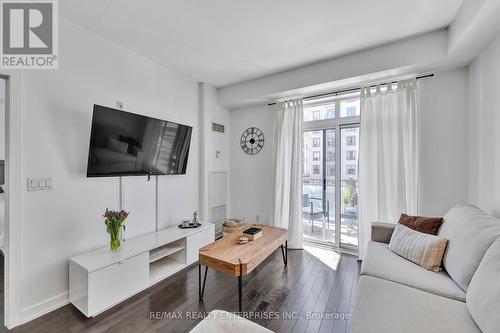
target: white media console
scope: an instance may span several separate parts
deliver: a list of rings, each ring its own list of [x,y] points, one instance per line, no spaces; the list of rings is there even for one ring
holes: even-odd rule
[[[69,301],[88,317],[94,316],[108,309],[197,261],[199,248],[214,241],[215,233],[214,224],[206,223],[195,229],[180,229],[176,226],[152,233],[126,240],[119,251],[113,252],[107,247],[74,257],[69,259]]]

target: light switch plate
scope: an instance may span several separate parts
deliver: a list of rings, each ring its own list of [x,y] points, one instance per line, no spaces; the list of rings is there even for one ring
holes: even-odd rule
[[[53,190],[53,181],[51,177],[28,177],[27,182],[27,190],[30,191]]]
[[[27,190],[30,191],[34,191],[38,190],[38,183],[37,178],[29,177],[27,180]]]

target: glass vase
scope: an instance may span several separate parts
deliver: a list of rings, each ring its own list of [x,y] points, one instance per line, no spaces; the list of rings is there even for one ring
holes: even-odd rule
[[[113,251],[115,252],[120,250],[121,242],[121,228],[117,228],[119,229],[113,230],[110,233],[110,245],[111,251]]]

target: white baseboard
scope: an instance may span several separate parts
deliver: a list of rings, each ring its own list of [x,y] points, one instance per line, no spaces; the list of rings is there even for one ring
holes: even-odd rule
[[[65,305],[69,304],[69,292],[67,291],[65,292],[33,305],[27,308],[22,310],[22,324],[26,323],[61,307]]]

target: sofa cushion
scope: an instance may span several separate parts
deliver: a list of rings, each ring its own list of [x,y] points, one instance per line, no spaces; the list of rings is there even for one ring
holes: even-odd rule
[[[398,223],[391,238],[389,245],[389,249],[399,255],[427,269],[437,272],[441,270],[442,259],[447,245],[447,239],[417,231]]]
[[[425,269],[403,258],[389,250],[387,244],[369,241],[367,245],[366,254],[361,267],[361,275],[367,275],[389,280],[395,282],[412,287],[438,295],[462,301],[465,301],[465,293],[449,276],[446,272],[442,271],[437,273]]]
[[[469,286],[466,298],[466,304],[473,318],[482,331],[486,333],[500,332],[500,239],[497,239],[490,247],[487,251],[475,273]]]
[[[410,216],[406,214],[401,214],[399,221],[399,223],[419,232],[425,233],[433,235],[437,235],[438,231],[440,227],[443,222],[443,217],[430,217],[414,216]]]
[[[215,332],[220,333],[271,333],[273,332],[255,323],[231,313],[220,310],[213,310],[196,326],[189,333],[211,333]]]
[[[478,208],[473,206],[456,206],[447,212],[444,217],[444,221],[437,235],[448,239],[448,245],[443,260],[444,266],[448,273],[463,290],[467,291],[468,286],[487,249],[490,247],[494,240],[500,237],[500,219],[494,217],[486,214]]]
[[[371,240],[376,242],[389,243],[396,225],[392,223],[376,222],[372,222],[371,225]]]
[[[403,333],[438,333],[448,332],[461,333],[480,332],[468,311],[465,303],[436,295],[389,281],[369,276],[362,276],[359,281],[352,319],[352,333]]]

